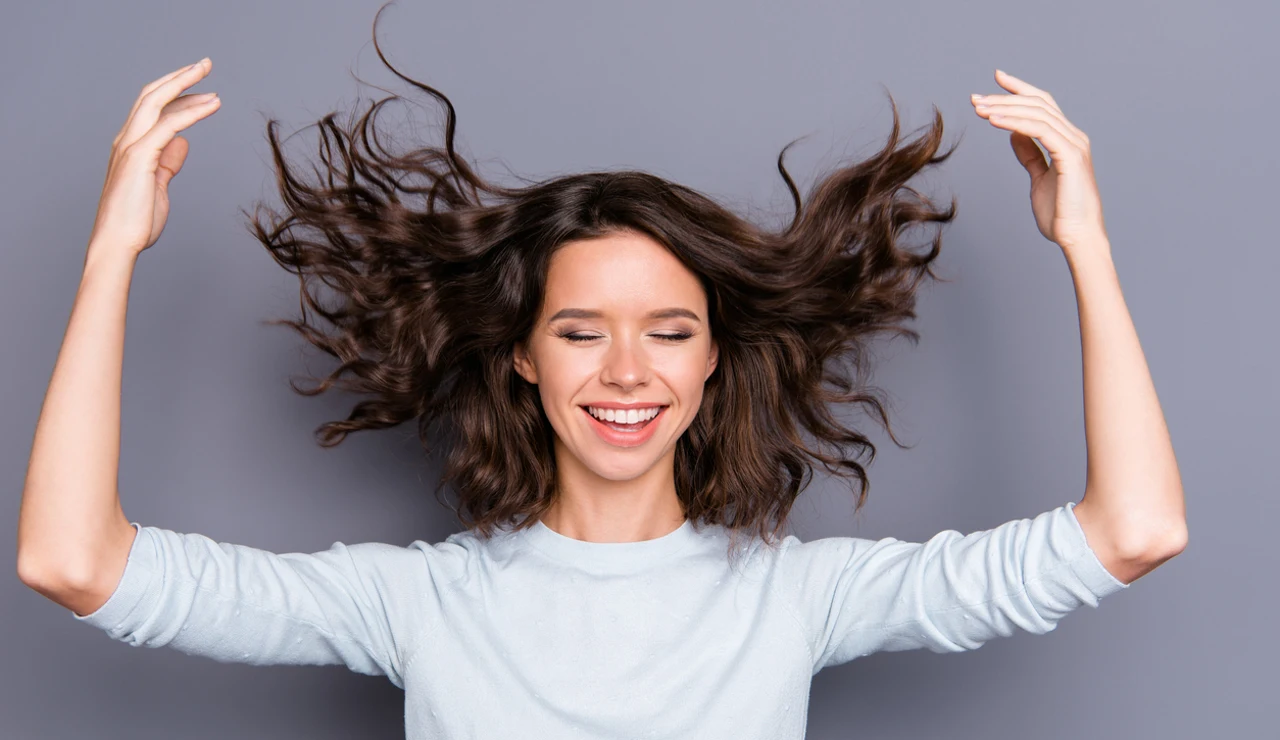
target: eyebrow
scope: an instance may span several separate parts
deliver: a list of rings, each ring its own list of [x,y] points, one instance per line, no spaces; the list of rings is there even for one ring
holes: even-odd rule
[[[563,319],[595,319],[604,317],[601,311],[577,308],[566,308],[560,310],[548,319],[548,324]],[[650,311],[645,317],[649,319],[687,318],[696,321],[701,321],[697,314],[685,308],[672,307]]]

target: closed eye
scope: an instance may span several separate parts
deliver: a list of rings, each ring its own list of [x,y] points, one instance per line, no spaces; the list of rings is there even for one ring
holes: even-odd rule
[[[560,334],[559,336],[572,342],[583,342],[601,338],[601,337],[593,335],[585,335],[577,333]],[[687,333],[677,333],[673,334],[657,334],[649,335],[668,341],[677,342],[691,338],[693,334]]]

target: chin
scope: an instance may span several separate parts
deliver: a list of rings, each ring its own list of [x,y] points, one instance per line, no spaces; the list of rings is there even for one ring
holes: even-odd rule
[[[626,461],[601,459],[609,457],[609,455],[603,455],[591,460],[583,460],[584,467],[603,479],[620,482],[637,479],[652,469],[657,460],[632,460]]]

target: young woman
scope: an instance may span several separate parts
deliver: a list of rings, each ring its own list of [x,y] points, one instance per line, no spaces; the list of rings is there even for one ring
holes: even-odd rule
[[[377,103],[350,133],[323,119],[325,180],[310,186],[289,169],[269,124],[287,216],[265,225],[254,217],[254,234],[302,280],[303,320],[285,322],[341,363],[310,395],[337,384],[368,397],[344,420],[322,425],[321,444],[337,444],[350,432],[416,422],[424,439],[438,433],[444,474],[465,530],[439,543],[334,545],[324,552],[279,554],[141,524],[126,519],[116,490],[121,364],[128,284],[138,255],[158,239],[168,212],[167,185],[183,164],[188,144],[177,133],[219,109],[217,98],[182,93],[211,72],[208,58],[147,84],[115,141],[74,309],[39,422],[21,507],[18,566],[24,582],[118,641],[253,664],[342,664],[359,673],[384,676],[406,691],[406,737],[803,737],[812,675],[879,650],[963,651],[1020,630],[1043,635],[1072,610],[1116,592],[1183,549],[1187,536],[1180,478],[1159,405],[1112,266],[1085,138],[1047,93],[1004,73],[976,113],[1010,134],[1013,150],[1030,174],[1033,212],[1041,232],[1063,250],[1075,281],[1083,339],[1088,475],[1083,500],[966,536],[949,529],[922,543],[840,537],[804,542],[780,532],[815,463],[859,482],[858,509],[868,496],[865,470],[844,451],[875,447],[832,415],[831,402],[863,403],[893,436],[882,403],[861,381],[867,340],[878,331],[918,336],[896,322],[913,317],[914,293],[940,246],[920,256],[900,248],[897,235],[911,224],[952,220],[904,183],[940,156],[941,117],[925,137],[898,148],[897,111],[889,144],[872,158],[824,177],[804,204],[779,159],[797,214],[784,231],[766,232],[687,188],[639,171],[577,174],[512,190],[485,182],[453,152],[454,109],[438,91],[415,82],[449,108],[445,147],[391,156],[370,133]],[[318,278],[342,299],[334,308],[308,292],[308,277]],[[334,326],[330,334],[307,322],[306,305]]]

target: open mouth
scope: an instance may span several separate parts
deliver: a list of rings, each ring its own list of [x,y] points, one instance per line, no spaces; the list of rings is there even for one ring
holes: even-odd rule
[[[584,413],[594,422],[602,426],[615,431],[625,433],[637,433],[658,420],[666,410],[667,406],[661,406],[658,411],[652,418],[632,424],[606,421],[592,415],[588,409],[584,406],[580,406]]]

